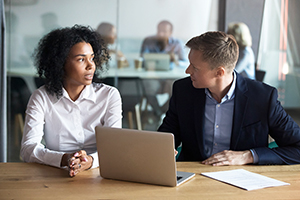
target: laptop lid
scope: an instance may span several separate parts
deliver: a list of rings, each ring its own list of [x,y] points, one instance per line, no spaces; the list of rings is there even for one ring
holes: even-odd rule
[[[144,62],[144,66],[146,70],[151,71],[166,71],[170,70],[170,55],[165,53],[145,53],[143,54]]]
[[[100,175],[105,178],[153,184],[171,186],[177,186],[193,177],[195,174],[187,172],[176,172],[176,164],[174,150],[174,140],[173,135],[174,134],[150,131],[142,131],[130,129],[121,129],[97,126],[96,129],[97,151],[98,149]],[[177,183],[177,174],[180,176]]]

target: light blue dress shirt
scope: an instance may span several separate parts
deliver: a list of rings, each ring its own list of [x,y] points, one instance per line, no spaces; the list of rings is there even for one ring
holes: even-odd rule
[[[232,129],[233,118],[234,104],[235,93],[234,93],[236,85],[236,71],[234,71],[233,76],[233,81],[231,86],[227,94],[222,98],[221,103],[218,103],[211,95],[210,91],[207,89],[205,89],[206,97],[205,112],[204,133],[206,154],[210,157],[211,155],[215,154],[224,150],[230,150],[230,145]],[[254,158],[254,163],[258,162],[258,157],[255,151],[251,149],[251,152]]]
[[[182,67],[186,68],[189,64],[189,62],[185,53],[184,46],[181,40],[178,39],[173,37],[169,37],[168,42],[168,44],[163,48],[165,49],[159,49],[161,48],[157,43],[157,36],[150,36],[146,38],[145,38],[142,44],[141,51],[141,55],[142,57],[144,53],[168,53],[172,52],[177,56],[178,62],[178,67]],[[170,65],[170,69],[172,69],[177,65],[173,62],[171,62]]]
[[[210,91],[207,89],[205,89],[206,96],[205,113],[204,132],[206,151],[207,155],[210,156],[214,154],[230,148],[230,144],[232,128],[234,101],[235,94],[234,93],[235,89],[236,77],[235,72],[234,74],[233,82],[227,94],[222,98],[221,103],[218,103],[211,95]]]

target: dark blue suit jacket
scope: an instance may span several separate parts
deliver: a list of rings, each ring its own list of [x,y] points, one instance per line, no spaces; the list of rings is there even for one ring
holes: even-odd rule
[[[258,164],[296,164],[300,163],[300,128],[284,110],[277,98],[278,97],[276,89],[263,83],[244,78],[241,75],[237,74],[235,93],[233,121],[231,137],[230,150],[234,150],[239,151],[253,149],[255,150],[259,158]],[[176,149],[182,142],[182,149],[178,159],[180,161],[202,161],[209,157],[205,152],[204,138],[203,129],[206,97],[204,89],[197,89],[193,87],[190,77],[175,81],[173,87],[173,91],[168,110],[163,122],[158,131],[174,133],[175,139],[175,143]],[[272,149],[268,148],[268,134],[272,136],[279,147]]]

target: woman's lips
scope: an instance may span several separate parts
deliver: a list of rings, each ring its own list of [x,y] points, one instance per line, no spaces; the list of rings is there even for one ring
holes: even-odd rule
[[[89,80],[92,80],[93,78],[93,74],[87,74],[86,76],[85,74],[85,78]]]

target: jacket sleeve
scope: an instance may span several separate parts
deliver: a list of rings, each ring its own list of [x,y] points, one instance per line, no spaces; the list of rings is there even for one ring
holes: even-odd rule
[[[266,147],[254,148],[259,158],[258,164],[300,164],[300,128],[295,122],[285,111],[277,99],[277,90],[274,88],[270,98],[269,107],[268,118],[269,124],[269,133],[275,140],[278,146],[278,147],[270,149]]]
[[[158,131],[163,132],[168,132],[173,134],[175,139],[175,148],[177,148],[180,144],[181,143],[180,134],[179,122],[178,115],[176,108],[176,81],[173,86],[172,97],[170,98],[169,107],[169,108],[164,119],[162,124],[158,129]]]

